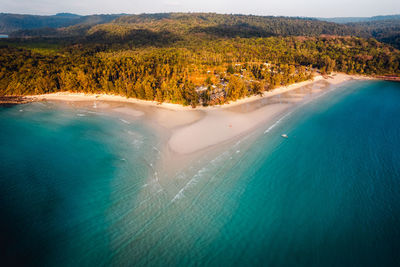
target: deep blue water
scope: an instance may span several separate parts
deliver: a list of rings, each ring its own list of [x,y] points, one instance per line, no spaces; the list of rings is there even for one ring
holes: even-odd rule
[[[161,148],[156,134],[141,121],[127,124],[111,117],[61,107],[57,105],[39,103],[0,109],[0,216],[1,220],[0,251],[4,263],[55,266],[101,266],[106,265],[127,266],[186,266],[190,265],[231,266],[400,266],[400,83],[369,81],[349,83],[305,105],[299,107],[272,130],[264,134],[258,133],[232,144],[225,150],[197,160],[192,167],[183,169],[173,177],[167,177],[155,169]],[[281,137],[282,133],[288,134],[288,140]]]

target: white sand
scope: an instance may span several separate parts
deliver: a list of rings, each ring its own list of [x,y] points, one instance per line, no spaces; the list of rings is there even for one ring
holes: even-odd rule
[[[321,76],[314,77],[314,81],[308,81],[284,87],[278,88],[270,92],[265,92],[263,96],[252,96],[223,106],[201,107],[194,109],[178,105],[165,103],[161,105],[155,102],[132,99],[128,99],[124,97],[111,95],[90,95],[71,93],[58,93],[35,96],[31,97],[37,99],[44,98],[47,100],[59,100],[67,102],[80,101],[91,101],[97,105],[102,105],[103,101],[110,101],[119,102],[118,106],[113,108],[111,104],[108,108],[111,110],[133,118],[137,118],[147,114],[147,118],[153,121],[158,125],[167,130],[172,129],[171,136],[169,137],[168,146],[172,152],[185,155],[222,143],[247,132],[262,124],[266,124],[289,108],[292,104],[270,104],[246,113],[232,111],[232,107],[238,106],[254,102],[261,99],[269,98],[276,95],[291,91],[298,88],[316,83],[314,90],[323,89],[324,86],[331,85],[336,85],[352,79],[367,79],[366,77],[360,76],[353,76],[342,74],[335,74],[326,80]],[[300,101],[302,98],[302,93],[296,93],[288,102]],[[128,105],[120,107],[124,103],[131,103],[138,104],[131,106]]]
[[[132,108],[126,107],[117,107],[119,108],[114,108],[111,110],[122,114],[127,115],[134,117],[139,117],[144,115],[145,113],[142,111],[136,110]]]
[[[175,152],[182,154],[187,154],[192,153],[228,140],[252,129],[261,123],[273,118],[291,106],[288,104],[272,104],[248,113],[239,113],[222,110],[218,111],[211,111],[201,120],[190,125],[177,130],[174,132],[169,141],[169,147]]]
[[[186,111],[178,110],[172,110],[158,107],[152,110],[151,119],[155,120],[156,123],[166,128],[170,129],[190,124],[201,119],[204,115],[204,112],[197,110],[184,110]]]

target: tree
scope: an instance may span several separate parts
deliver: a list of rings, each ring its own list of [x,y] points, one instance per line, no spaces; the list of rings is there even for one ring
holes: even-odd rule
[[[240,98],[245,96],[245,86],[243,81],[239,78],[235,76],[231,76],[229,81],[228,88],[227,96],[229,100],[236,100]]]
[[[154,100],[154,92],[150,82],[148,81],[144,82],[145,99],[148,100]]]
[[[156,89],[156,100],[160,103],[164,102],[163,101],[163,94],[161,90],[162,89]]]
[[[265,82],[263,81],[255,81],[251,82],[251,89],[253,94],[262,95],[265,89]]]
[[[227,73],[232,74],[236,73],[235,72],[235,71],[232,65],[230,63],[227,68]]]

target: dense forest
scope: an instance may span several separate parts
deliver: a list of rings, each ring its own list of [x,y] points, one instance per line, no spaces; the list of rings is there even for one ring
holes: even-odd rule
[[[117,14],[113,15],[94,15],[82,16],[74,14],[66,13],[61,13],[51,16],[29,15],[25,15],[4,13],[0,13],[0,33],[5,34],[10,34],[14,32],[32,29],[47,28],[55,28],[66,27],[74,25],[93,25],[110,22],[122,15]]]
[[[260,37],[283,36],[317,36],[323,34],[344,36],[345,35],[351,35],[361,37],[368,37],[368,33],[362,29],[350,27],[350,26],[327,22],[309,18],[275,17],[240,15],[225,15],[210,13],[161,13],[157,14],[127,15],[116,15],[115,20],[107,24],[104,16],[112,16],[110,15],[99,15],[103,19],[98,21],[94,20],[95,15],[84,17],[78,17],[70,27],[62,26],[57,27],[51,26],[42,27],[22,28],[18,31],[8,33],[14,37],[38,36],[45,37],[52,37],[85,36],[100,32],[106,32],[114,35],[118,34],[120,35],[132,30],[167,31],[180,35],[185,34],[197,34],[201,33],[218,37]],[[92,21],[92,23],[87,23],[87,21]]]
[[[318,18],[319,20],[337,23],[344,24],[351,23],[370,22],[376,22],[386,20],[396,20],[400,19],[400,15],[384,15],[382,16],[362,17],[343,17],[323,18]]]
[[[336,71],[354,74],[379,75],[400,75],[400,51],[370,37],[367,32],[353,27],[313,19],[232,15],[175,13],[126,16],[121,16],[109,23],[85,27],[76,25],[51,31],[38,30],[28,38],[12,38],[0,42],[0,95],[16,95],[39,94],[62,91],[115,94],[142,99],[193,105],[209,105],[231,101],[277,87],[311,79],[314,72],[328,73]]]
[[[355,23],[351,23],[345,24],[351,27],[363,29],[369,33],[374,38],[381,42],[387,43],[392,45],[398,49],[400,49],[400,15],[399,18],[387,19],[383,20],[369,21]]]
[[[398,49],[400,49],[400,15],[388,15],[386,16],[363,17],[345,18],[320,18],[320,20],[338,23],[349,27],[355,30],[355,32],[362,32],[364,37],[372,37],[382,42],[392,45]]]

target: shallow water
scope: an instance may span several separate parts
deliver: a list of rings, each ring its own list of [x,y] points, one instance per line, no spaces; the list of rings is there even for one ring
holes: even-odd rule
[[[400,264],[400,155],[400,86],[396,82],[350,82],[349,83],[291,111],[272,127],[266,124],[260,131],[226,146],[223,151],[204,155],[171,177],[165,175],[156,168],[163,147],[157,135],[140,120],[127,123],[101,114],[90,113],[85,110],[64,108],[59,105],[38,103],[0,109],[0,214],[3,233],[0,237],[3,260],[33,265],[111,265],[166,266],[208,265],[327,266],[395,266]],[[284,133],[288,135],[288,140],[279,136]]]

